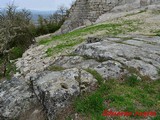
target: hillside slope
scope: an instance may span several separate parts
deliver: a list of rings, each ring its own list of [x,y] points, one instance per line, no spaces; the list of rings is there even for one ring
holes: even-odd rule
[[[61,33],[66,33],[73,30],[74,29],[81,26],[86,25],[90,25],[97,21],[98,18],[102,15],[106,13],[114,13],[121,14],[121,12],[126,12],[137,9],[142,8],[148,7],[147,6],[152,4],[156,4],[160,2],[160,0],[76,0],[75,4],[71,7],[69,16],[67,20],[64,23],[59,31]]]
[[[111,19],[106,19],[107,21],[78,29],[68,33],[41,40],[35,45],[33,45],[15,63],[18,70],[19,70],[11,80],[6,80],[0,83],[0,101],[1,105],[0,110],[0,118],[5,120],[14,119],[44,120],[46,116],[50,120],[56,119],[59,120],[71,119],[80,120],[88,120],[93,119],[97,120],[112,119],[140,119],[145,120],[146,118],[142,116],[116,117],[105,117],[101,116],[103,110],[107,109],[117,111],[127,111],[134,112],[139,111],[143,112],[148,111],[155,111],[157,116],[147,116],[147,119],[160,119],[160,96],[159,98],[160,73],[159,69],[160,65],[160,14],[160,10],[159,5],[153,6],[148,6],[147,9],[138,9],[132,12],[125,12],[125,15]]]

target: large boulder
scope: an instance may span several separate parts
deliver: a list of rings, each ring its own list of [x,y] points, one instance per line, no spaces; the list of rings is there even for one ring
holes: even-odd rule
[[[91,88],[96,84],[96,80],[94,79],[92,75],[81,69],[73,68],[71,69],[67,69],[63,71],[59,71],[51,72],[46,73],[45,75],[34,81],[34,87],[37,94],[40,98],[42,104],[47,112],[48,119],[51,120],[55,119],[56,118],[56,114],[58,113],[71,102],[71,98],[78,96],[81,93],[87,91],[91,91]]]
[[[17,78],[12,78],[11,80],[7,80],[1,83],[0,84],[0,116],[1,120],[2,120],[18,119],[20,116],[20,115],[29,110],[33,104],[34,104],[38,103],[36,98],[34,96],[31,90],[27,84],[24,81],[16,79]]]
[[[15,78],[11,78],[13,79],[7,81],[7,80],[0,84],[0,116],[1,120],[19,119],[22,120],[44,120],[46,114],[46,117],[50,120],[52,120],[56,118],[56,114],[57,114],[65,107],[71,102],[71,98],[75,97],[86,91],[92,91],[92,87],[94,87],[97,81],[94,78],[91,74],[81,69],[73,68],[72,69],[68,69],[61,71],[56,71],[52,72],[46,71],[43,72],[38,74],[36,78],[31,76],[29,81],[24,82],[24,80],[19,80]]]

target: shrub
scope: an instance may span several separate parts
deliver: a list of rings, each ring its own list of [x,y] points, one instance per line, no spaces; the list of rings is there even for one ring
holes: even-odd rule
[[[24,46],[21,48],[27,49],[33,42],[34,38],[29,29],[29,25],[31,20],[31,13],[29,11],[25,10],[17,11],[16,7],[12,5],[10,6],[8,6],[5,11],[0,13],[0,43],[1,41],[0,53],[3,54],[3,52],[7,50],[7,51],[15,47],[20,46]]]
[[[11,69],[13,68],[9,61],[14,59],[18,59],[16,58],[21,57],[22,53],[33,43],[34,43],[34,37],[31,31],[30,32],[31,14],[30,12],[26,10],[23,10],[19,11],[14,5],[10,5],[2,12],[0,12],[0,56],[3,61],[2,65],[3,67],[2,74],[3,72],[3,77],[8,76],[8,74],[15,70]]]
[[[18,58],[22,56],[23,52],[24,52],[22,47],[15,47],[10,51],[10,55],[9,56],[11,60],[17,59]]]

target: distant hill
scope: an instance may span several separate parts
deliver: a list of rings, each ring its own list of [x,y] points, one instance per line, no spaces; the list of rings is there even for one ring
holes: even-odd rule
[[[30,10],[32,14],[32,18],[34,23],[37,24],[38,16],[40,15],[44,17],[45,18],[46,18],[50,15],[54,13],[56,11],[46,11],[34,10]]]
[[[40,15],[44,17],[45,18],[46,18],[50,15],[54,13],[56,11],[51,10],[53,11],[48,11],[34,10],[28,10],[31,11],[32,15],[32,19],[35,24],[37,24],[38,16]],[[2,12],[6,9],[0,9],[0,12]],[[17,9],[20,10],[22,9]]]

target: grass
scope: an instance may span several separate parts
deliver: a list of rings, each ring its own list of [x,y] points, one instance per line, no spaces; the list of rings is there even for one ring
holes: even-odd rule
[[[96,71],[92,69],[86,69],[86,71],[93,75],[95,79],[97,79],[99,86],[99,88],[94,92],[90,94],[86,94],[85,96],[82,96],[76,99],[74,104],[75,108],[76,111],[86,115],[90,115],[91,119],[96,119],[94,120],[100,119],[104,119],[104,120],[106,119],[102,116],[99,116],[103,111],[105,109],[104,102],[105,98],[103,98],[103,95],[106,93],[107,89],[106,85],[104,83],[103,85],[104,81],[104,80],[100,74]]]
[[[159,78],[160,76],[160,67],[157,72],[158,72]]]
[[[6,79],[8,79],[9,80],[12,76],[14,74],[17,72],[15,64],[10,62],[11,63],[8,63],[6,67],[6,71],[5,75]],[[3,75],[3,71],[4,73],[3,68],[0,72],[0,78],[1,80],[4,76]],[[0,63],[0,67],[2,68],[3,64],[4,63]]]
[[[47,69],[51,71],[62,71],[66,69],[60,66],[57,66],[53,65],[55,66],[51,66]]]
[[[160,10],[152,10],[152,14],[159,15],[160,14]]]
[[[24,48],[21,47],[23,46],[18,46],[16,47],[15,47],[12,49],[11,50],[9,53],[9,55],[7,57],[10,59],[8,60],[14,60],[18,58],[22,57],[23,51],[24,53]],[[5,77],[8,79],[10,79],[13,75],[14,74],[17,72],[16,67],[14,63],[15,62],[8,62],[6,68],[6,72]],[[0,69],[1,67],[0,75],[0,79],[1,79],[5,76],[3,75],[4,69],[4,64],[5,58],[6,56],[0,56]]]
[[[2,69],[3,61],[3,60],[0,56],[0,66],[1,70],[0,75],[0,79],[4,78],[3,77]]]
[[[102,114],[104,110],[108,110],[111,109],[114,111],[125,111],[134,113],[137,112],[141,112],[154,111],[158,114],[157,115],[156,117],[151,117],[149,116],[150,119],[155,120],[159,120],[160,118],[160,89],[159,84],[160,86],[160,80],[155,81],[143,80],[142,78],[141,82],[135,74],[131,74],[130,76],[126,76],[123,81],[115,80],[107,80],[104,84],[104,79],[101,77],[99,73],[94,70],[90,69],[85,70],[87,71],[93,75],[98,81],[99,85],[98,89],[92,93],[89,94],[89,93],[79,97],[74,101],[74,109],[75,113],[82,114],[80,115],[85,116],[86,120],[99,120],[114,119],[118,120],[125,119],[122,117],[103,117]],[[133,115],[126,118],[127,120],[136,119],[145,119],[145,117],[141,116],[133,116]],[[70,119],[72,118],[71,116]]]
[[[145,10],[140,10],[140,11],[136,13],[132,13],[125,16],[126,17],[136,15],[141,13],[146,12],[146,8]]]
[[[129,75],[131,76],[127,76],[126,81],[127,84],[132,87],[138,85],[138,84],[140,81],[140,79],[134,74]]]
[[[133,37],[119,37],[124,41],[133,39]]]
[[[76,56],[80,56],[78,54],[74,53],[70,53],[65,56],[74,56],[72,57]]]
[[[155,34],[153,35],[160,36],[160,30],[151,30],[150,32]]]
[[[24,51],[22,47],[15,47],[11,50],[10,55],[10,59],[12,60],[22,57],[22,55]]]
[[[140,77],[142,80],[147,81],[151,81],[151,80],[150,76],[146,75],[142,75],[139,70],[140,68],[129,67],[125,65],[119,61],[117,61],[124,65],[124,67],[128,72],[136,75]],[[123,76],[126,77],[126,75]]]
[[[108,92],[110,93],[107,96],[107,100],[112,102],[109,104],[109,108],[114,108],[118,110],[125,111],[129,111],[133,112],[140,111],[154,111],[159,112],[160,108],[159,103],[158,101],[160,100],[159,97],[159,93],[158,95],[159,90],[160,90],[158,86],[160,83],[159,81],[151,82],[146,82],[142,81],[142,82],[133,87],[133,86],[128,85],[128,82],[120,83],[118,81],[114,81],[114,86],[110,87],[111,88]],[[109,84],[111,85],[110,82]]]
[[[102,85],[104,83],[104,79],[102,77],[96,70],[90,69],[89,68],[85,70],[94,76],[93,77],[97,80],[99,85]]]
[[[6,79],[8,79],[9,80],[12,76],[14,74],[17,72],[16,67],[14,63],[15,62],[8,62],[6,66],[6,71],[5,75]],[[4,76],[3,77],[4,68],[4,64],[5,58],[1,57],[0,58],[0,70],[1,68],[0,74],[0,78],[1,80]]]
[[[84,39],[80,39],[76,41],[67,41],[57,45],[58,46],[56,46],[52,48],[48,48],[47,52],[46,52],[48,56],[53,56],[51,55],[56,54],[62,52],[64,50],[74,47],[74,46],[79,44],[84,41],[82,40]]]
[[[96,120],[97,119],[104,119],[104,120],[106,119],[102,116],[101,115],[104,109],[105,109],[104,103],[105,97],[104,99],[103,94],[107,93],[106,92],[106,86],[101,86],[99,89],[92,93],[93,94],[83,96],[78,98],[79,99],[76,99],[74,104],[76,112],[82,113],[83,114],[87,116],[90,116],[91,118]]]
[[[46,45],[51,41],[51,40],[52,39],[43,39],[39,41],[39,44],[43,45],[41,44]]]
[[[38,43],[40,44],[47,45],[51,45],[52,43],[57,46],[48,48],[47,53],[48,56],[51,56],[58,53],[62,52],[75,46],[83,42],[89,36],[110,36],[114,37],[118,35],[119,34],[123,34],[125,33],[134,31],[138,29],[138,24],[140,24],[140,22],[135,20],[122,20],[118,23],[106,23],[94,25],[89,26],[81,29],[75,30],[71,32],[57,36],[54,36],[50,39],[42,40]]]

